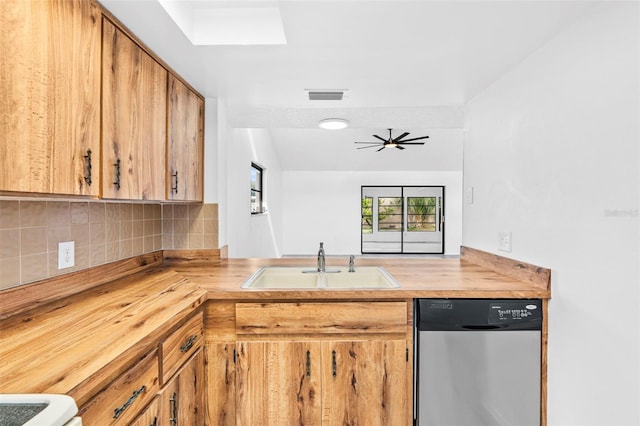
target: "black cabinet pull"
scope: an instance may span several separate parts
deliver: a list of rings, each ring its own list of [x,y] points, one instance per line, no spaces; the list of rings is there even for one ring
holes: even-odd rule
[[[86,164],[86,174],[84,177],[84,179],[88,186],[91,186],[92,182],[92,151],[89,149],[84,157]]]
[[[183,353],[187,352],[188,350],[192,348],[194,343],[197,339],[198,336],[197,335],[193,335],[180,347],[180,351]]]
[[[121,163],[120,159],[117,159],[115,164],[114,162],[115,172],[115,181],[113,182],[114,186],[115,184],[116,190],[120,190],[121,186]]]
[[[311,377],[311,358],[310,351],[307,351],[306,354],[306,375],[307,377]]]
[[[332,373],[333,377],[337,377],[337,365],[336,356],[336,352],[334,349],[332,352]]]
[[[177,394],[176,395],[175,391],[170,399],[171,405],[171,413],[172,417],[169,419],[172,426],[177,426],[178,422],[177,413],[178,409]]]
[[[171,175],[174,179],[174,181],[175,185],[172,184],[171,191],[172,193],[177,194],[178,192],[178,171],[175,172],[175,173]]]
[[[121,407],[117,408],[114,409],[114,413],[113,418],[116,419],[131,405],[132,405],[138,396],[146,391],[146,386],[144,385],[139,389],[134,391],[131,396]]]

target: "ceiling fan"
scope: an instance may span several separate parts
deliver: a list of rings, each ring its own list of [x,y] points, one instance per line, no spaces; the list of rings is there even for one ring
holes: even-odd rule
[[[375,141],[369,142],[354,142],[357,144],[367,144],[370,146],[360,147],[356,149],[363,149],[367,148],[380,147],[376,151],[380,151],[388,147],[394,147],[401,150],[405,149],[403,145],[424,145],[424,142],[412,142],[415,141],[429,138],[429,136],[425,136],[408,139],[403,139],[411,133],[405,132],[398,136],[394,138],[392,136],[392,129],[388,129],[389,131],[389,135],[388,139],[384,139],[384,138],[377,135],[372,136],[382,141],[380,142]]]

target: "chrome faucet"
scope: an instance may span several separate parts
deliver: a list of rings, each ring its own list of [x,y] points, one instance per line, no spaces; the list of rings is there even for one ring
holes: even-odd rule
[[[323,246],[323,242],[320,242],[320,246],[317,257],[317,272],[326,272],[325,257],[325,252]]]
[[[355,272],[354,265],[355,261],[355,257],[354,255],[350,255],[349,260],[349,267],[348,272]]]

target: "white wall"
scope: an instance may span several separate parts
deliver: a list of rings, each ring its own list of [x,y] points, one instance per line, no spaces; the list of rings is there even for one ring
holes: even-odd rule
[[[238,257],[245,258],[256,257],[269,258],[281,256],[282,248],[282,174],[278,158],[273,148],[269,132],[264,129],[233,129],[226,144],[227,148],[226,176],[227,182],[227,221],[220,226],[226,226],[229,249],[229,257]],[[265,196],[265,202],[268,210],[267,214],[250,215],[250,173],[251,161],[264,167],[263,183]]]
[[[637,2],[617,3],[610,2],[578,21],[509,72],[466,106],[467,133],[464,154],[464,185],[474,188],[474,204],[464,204],[463,244],[497,253],[498,231],[511,231],[513,235],[513,258],[552,268],[552,297],[549,316],[548,425],[640,425],[640,321],[638,313],[640,309],[640,216],[638,212],[640,195],[639,68],[639,6]]]
[[[327,255],[347,255],[360,253],[361,185],[445,185],[445,254],[458,254],[461,240],[462,206],[462,171],[442,172],[317,172],[283,171],[283,223],[283,255],[315,255],[320,241],[324,242]]]

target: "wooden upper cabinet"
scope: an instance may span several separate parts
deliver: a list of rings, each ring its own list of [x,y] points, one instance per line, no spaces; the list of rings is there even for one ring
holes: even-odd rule
[[[44,1],[0,0],[0,150],[0,191],[13,191],[98,196],[100,188],[100,83],[101,13],[95,2],[80,0],[52,0]]]
[[[203,201],[203,149],[204,127],[204,101],[173,75],[169,75],[168,126],[167,163],[167,173],[166,198],[170,200],[193,201]]]
[[[167,71],[122,31],[105,18],[103,22],[102,93],[102,109],[103,169],[102,194],[104,198],[147,200],[164,200],[167,96]]]

